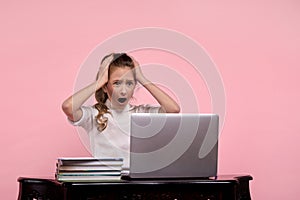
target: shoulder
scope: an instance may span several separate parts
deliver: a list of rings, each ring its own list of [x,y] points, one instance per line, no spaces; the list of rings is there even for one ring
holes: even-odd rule
[[[93,115],[91,116],[98,114],[98,110],[94,107],[96,106],[82,106],[81,108],[82,112],[88,115]]]
[[[71,122],[73,125],[78,126],[83,125],[81,124],[85,123],[89,121],[93,121],[91,120],[95,118],[94,117],[98,114],[98,110],[93,106],[81,106],[81,108],[80,108],[82,111],[82,116],[79,120],[75,122]]]

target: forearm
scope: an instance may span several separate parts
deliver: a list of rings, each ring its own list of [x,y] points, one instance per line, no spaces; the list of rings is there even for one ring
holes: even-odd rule
[[[95,82],[91,84],[80,90],[74,94],[64,101],[63,105],[68,104],[68,105],[72,105],[72,109],[75,110],[79,109],[88,98],[95,93],[95,88],[96,83]]]
[[[93,82],[93,83],[80,90],[65,100],[62,105],[62,108],[64,112],[68,117],[70,120],[75,121],[79,120],[81,118],[82,114],[80,107],[95,93],[98,87],[97,86],[97,82]]]
[[[180,112],[180,108],[176,101],[172,98],[166,93],[150,81],[145,77],[141,77],[138,81],[146,88],[157,101],[161,106],[161,108],[160,112],[172,113],[176,113]]]
[[[111,55],[104,59],[105,60],[101,63],[97,76],[97,81],[96,81],[82,89],[77,92],[65,100],[62,105],[62,108],[64,112],[68,117],[71,121],[76,121],[80,119],[82,115],[81,107],[84,103],[84,102],[88,100],[91,95],[92,95],[105,84],[107,83],[108,79],[108,72],[109,66],[113,58],[113,55]]]

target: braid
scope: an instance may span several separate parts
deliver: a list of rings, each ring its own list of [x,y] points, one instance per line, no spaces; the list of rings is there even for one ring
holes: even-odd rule
[[[102,88],[96,91],[95,96],[95,97],[98,103],[94,105],[95,107],[98,111],[98,115],[96,117],[96,121],[98,125],[98,130],[101,131],[105,130],[106,126],[107,128],[107,124],[108,120],[107,117],[104,117],[104,114],[108,113],[110,114],[108,107],[105,104],[106,101],[108,97],[106,93],[105,94]]]

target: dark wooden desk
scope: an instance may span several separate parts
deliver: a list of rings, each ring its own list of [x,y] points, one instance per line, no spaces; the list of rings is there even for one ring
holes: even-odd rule
[[[79,182],[59,182],[52,179],[30,178],[21,177],[18,179],[19,183],[19,195],[18,200],[85,200],[108,199],[123,199],[130,200],[147,199],[151,200],[162,199],[175,199],[179,200],[183,199],[216,200],[250,200],[249,182],[253,178],[248,175],[222,175],[211,179],[193,179],[151,180],[133,180],[107,181],[83,183]]]

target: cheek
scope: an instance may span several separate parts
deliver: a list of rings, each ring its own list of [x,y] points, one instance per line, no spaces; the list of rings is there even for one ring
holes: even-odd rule
[[[128,95],[129,93],[131,97],[132,96],[134,92],[134,89],[136,88],[131,88],[129,89],[128,90]]]
[[[110,96],[111,97],[113,93],[114,90],[112,89],[114,88],[108,85],[106,88],[108,96]]]

